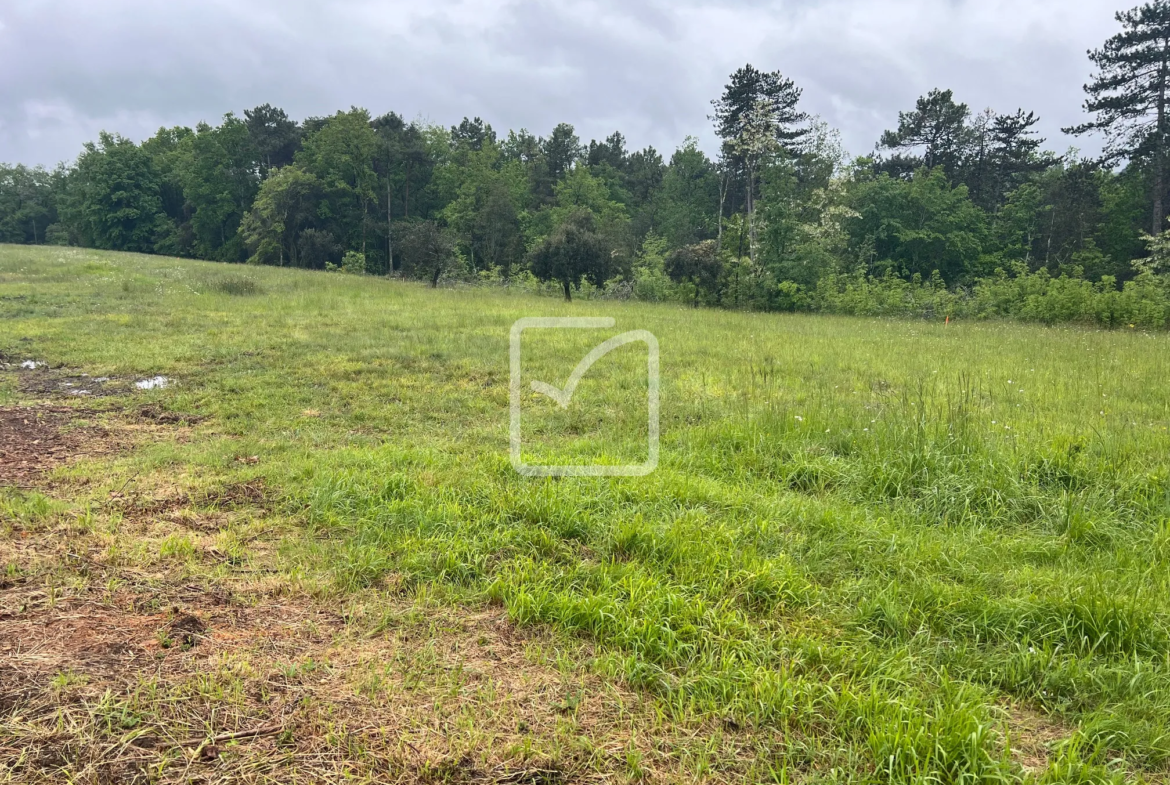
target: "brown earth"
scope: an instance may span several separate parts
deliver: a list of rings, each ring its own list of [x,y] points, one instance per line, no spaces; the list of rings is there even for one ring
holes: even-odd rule
[[[92,424],[78,424],[96,415],[95,411],[68,407],[41,406],[37,407],[0,407],[0,485],[28,486],[49,471],[79,458],[106,454],[118,448],[120,442],[108,429]]]
[[[541,630],[517,630],[501,608],[454,608],[423,595],[410,599],[396,588],[340,595],[326,585],[294,577],[277,566],[282,531],[289,523],[271,514],[276,505],[261,477],[198,488],[174,484],[171,477],[140,477],[81,509],[0,515],[0,783],[241,783],[282,782],[475,783],[710,782],[737,782],[779,737],[728,730],[722,723],[677,725],[664,718],[652,700],[598,672],[591,647]],[[15,485],[68,500],[85,489],[84,479],[49,479],[48,472],[84,457],[126,449],[145,436],[181,438],[190,420],[155,408],[130,414],[57,406],[0,408],[0,485]],[[685,773],[693,760],[718,760],[697,778]]]

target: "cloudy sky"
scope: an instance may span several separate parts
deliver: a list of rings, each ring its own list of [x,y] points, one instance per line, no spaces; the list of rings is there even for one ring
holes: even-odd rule
[[[74,158],[82,143],[106,128],[140,140],[164,125],[189,125],[269,101],[298,119],[356,105],[451,125],[465,115],[481,116],[499,130],[523,127],[544,135],[559,121],[572,122],[584,140],[622,129],[632,148],[650,144],[669,152],[689,134],[714,148],[707,113],[731,71],[746,62],[793,77],[804,89],[804,107],[840,129],[850,152],[867,153],[882,130],[895,125],[898,112],[932,87],[949,87],[972,108],[1031,109],[1041,115],[1050,147],[1062,151],[1075,142],[1058,129],[1081,120],[1082,85],[1091,73],[1085,50],[1099,45],[1117,29],[1112,13],[1133,0],[506,0],[0,0],[0,161],[47,164]],[[1098,148],[1093,140],[1074,140],[1086,152]]]

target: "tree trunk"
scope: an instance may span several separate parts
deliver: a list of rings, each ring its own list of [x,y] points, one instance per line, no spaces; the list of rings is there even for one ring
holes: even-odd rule
[[[1054,204],[1051,213],[1050,229],[1048,234],[1045,258],[1045,267],[1049,269],[1051,260],[1052,241],[1055,230],[1056,207]]]
[[[1164,166],[1163,159],[1164,153],[1160,148],[1156,153],[1154,184],[1153,230],[1152,234],[1156,236],[1162,233],[1165,217],[1163,194],[1165,189],[1164,182]],[[1157,147],[1162,148],[1160,140]]]
[[[572,299],[571,294],[571,282],[567,279],[563,279],[562,282],[565,299],[566,302],[571,302]]]
[[[404,219],[409,221],[409,186],[411,170],[411,166],[408,164],[405,175],[404,182]]]
[[[727,185],[727,174],[723,173],[720,180],[720,199],[717,226],[717,237],[716,254],[718,255],[721,251],[723,230],[722,219],[724,214]]]
[[[749,257],[754,269],[756,262],[756,236],[754,218],[754,168],[749,166],[748,173],[747,203],[748,221]]]
[[[431,281],[431,288],[437,288],[438,283],[441,276],[442,270],[442,265],[436,265]]]
[[[386,166],[386,275],[393,275],[394,267],[394,220],[391,212],[390,167]]]
[[[1165,162],[1166,104],[1167,60],[1168,56],[1166,43],[1164,41],[1159,76],[1160,84],[1157,104],[1155,157],[1154,166],[1154,197],[1153,236],[1161,235],[1165,225],[1164,195],[1165,191],[1164,176]]]

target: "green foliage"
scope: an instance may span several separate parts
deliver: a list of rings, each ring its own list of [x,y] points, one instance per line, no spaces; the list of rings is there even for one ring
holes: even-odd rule
[[[378,202],[378,179],[374,161],[382,148],[367,110],[355,108],[348,112],[340,112],[322,121],[319,129],[306,136],[296,157],[297,165],[316,176],[325,186],[328,207],[318,206],[319,219],[322,210],[328,209],[329,226],[318,226],[342,240],[347,248],[366,251],[369,217]]]
[[[1125,113],[1127,83],[1144,96],[1160,79],[1153,70],[1128,78],[1122,65],[1152,57],[1126,37],[1163,29],[1167,17],[1161,6],[1120,16],[1127,31],[1092,56],[1103,71],[1089,89],[1095,122],[1081,128],[1111,134],[1108,161],[1046,153],[1032,111],[972,113],[950,90],[931,90],[883,136],[878,157],[848,160],[836,131],[800,110],[801,90],[790,78],[749,65],[737,70],[713,105],[721,156],[713,162],[691,136],[666,161],[653,147],[631,153],[620,130],[584,145],[572,125],[560,123],[544,138],[523,129],[500,135],[478,116],[448,127],[355,108],[297,123],[268,103],[209,126],[163,128],[140,146],[108,133],[84,150],[76,165],[52,171],[0,166],[0,241],[92,246],[315,269],[342,267],[349,252],[364,256],[366,272],[419,278],[435,286],[444,276],[535,291],[556,287],[561,294],[701,303],[748,310],[935,313],[972,300],[976,288],[1015,303],[972,310],[988,317],[1102,322],[1157,324],[1154,289],[1137,277],[1163,269],[1147,258],[1140,229],[1162,191],[1156,133]],[[1024,307],[994,279],[998,268],[1049,305]],[[710,265],[683,262],[708,241],[716,243]],[[608,257],[566,251],[569,236],[578,250],[600,243]],[[1031,279],[1043,269],[1054,284]],[[1135,154],[1118,158],[1119,144]]]
[[[459,270],[461,261],[456,251],[454,238],[451,232],[434,221],[427,220],[405,224],[400,232],[401,239],[403,270],[406,274],[428,281],[432,287],[437,287],[441,278]]]
[[[61,172],[51,173],[40,167],[30,168],[22,165],[10,166],[0,163],[0,242],[21,244],[50,242],[48,236],[49,228],[56,223],[57,214],[55,189],[60,188],[57,182],[62,176]]]
[[[241,275],[219,276],[209,279],[208,288],[216,292],[233,296],[255,296],[263,293],[265,289],[252,277]]]
[[[957,283],[978,273],[977,263],[982,253],[986,234],[986,216],[970,201],[966,186],[952,187],[941,169],[919,169],[909,181],[896,179],[885,173],[856,183],[849,206],[858,214],[849,224],[853,248],[859,255],[868,253],[870,269],[878,272],[888,270],[905,278],[931,275],[936,269],[949,284]]]
[[[80,241],[84,244],[103,249],[145,252],[153,250],[155,238],[164,221],[159,177],[147,152],[124,137],[102,132],[97,143],[87,143],[70,178],[68,198],[61,207],[68,221],[76,227]]]
[[[300,255],[302,234],[313,223],[319,198],[324,192],[324,186],[314,175],[296,166],[288,166],[277,171],[263,183],[249,213],[241,223],[240,232],[252,254],[249,262],[298,266],[301,260]]]
[[[609,278],[611,254],[610,246],[597,230],[597,222],[592,211],[585,206],[570,209],[549,235],[536,246],[531,253],[530,262],[531,270],[537,278],[543,281],[558,281],[561,285],[565,300],[571,300],[573,289],[586,279],[597,287]],[[578,178],[578,182],[591,182],[585,178]]]
[[[1074,275],[1054,277],[1044,269],[1031,273],[1019,263],[1011,275],[1000,269],[993,276],[977,279],[970,288],[949,289],[937,273],[925,280],[917,277],[909,281],[887,272],[883,277],[872,277],[862,273],[829,275],[820,281],[808,305],[812,309],[839,314],[925,318],[961,317],[979,319],[1004,318],[1052,324],[1078,323],[1110,328],[1167,329],[1170,325],[1170,277],[1146,271],[1119,287],[1116,279],[1107,276],[1094,283]]]
[[[715,241],[707,240],[697,244],[676,249],[665,258],[665,271],[674,282],[688,284],[693,292],[693,305],[698,306],[700,302],[717,302],[719,286],[725,261],[720,254]]]
[[[348,274],[361,275],[365,274],[367,270],[367,263],[365,255],[359,252],[351,251],[347,251],[342,258],[341,271]]]
[[[579,166],[567,172],[564,178],[555,187],[555,206],[548,212],[554,226],[563,222],[574,212],[587,211],[601,224],[609,226],[619,225],[629,219],[621,203],[611,198],[611,193],[604,181],[592,175],[587,167]]]
[[[1148,249],[1148,258],[1135,260],[1134,267],[1138,273],[1170,273],[1170,230],[1155,236],[1143,235],[1143,239]]]
[[[642,247],[633,264],[632,271],[632,284],[631,295],[635,299],[653,302],[663,302],[681,299],[682,294],[666,272],[666,257],[669,247],[667,240],[652,231],[643,240]]]
[[[657,193],[654,207],[655,223],[660,234],[674,247],[687,246],[716,236],[719,210],[719,176],[715,166],[699,148],[697,140],[689,136],[671,158],[670,163],[662,179],[661,189]]]
[[[1160,234],[1165,228],[1165,171],[1167,152],[1167,134],[1170,129],[1165,97],[1170,86],[1170,49],[1150,43],[1170,39],[1170,2],[1156,0],[1115,15],[1123,30],[1108,39],[1102,48],[1089,51],[1089,58],[1099,71],[1085,87],[1086,94],[1085,111],[1096,116],[1091,121],[1064,131],[1071,134],[1102,133],[1106,140],[1103,160],[1110,162],[1147,159],[1152,173],[1154,191],[1153,234]]]
[[[899,112],[898,130],[885,132],[881,137],[880,146],[888,149],[919,152],[921,156],[911,159],[917,166],[932,170],[940,166],[948,178],[955,178],[965,154],[970,132],[966,124],[971,112],[966,104],[956,103],[952,91],[935,89],[926,96],[918,99],[915,110],[911,112]]]
[[[185,138],[174,155],[177,173],[189,210],[193,212],[190,221],[195,240],[194,253],[198,256],[226,261],[242,261],[243,245],[235,241],[240,223],[255,199],[259,183],[255,171],[257,155],[244,122],[229,114],[216,129],[201,123],[197,128],[196,135]]]
[[[506,277],[522,256],[524,242],[520,218],[521,206],[526,202],[526,180],[522,166],[517,162],[503,159],[496,144],[491,140],[480,143],[477,149],[462,152],[459,162],[449,160],[437,174],[436,178],[451,177],[454,181],[454,197],[439,213],[441,219],[453,230],[471,263],[472,269],[500,269]]]
[[[283,110],[265,104],[244,112],[246,129],[252,148],[255,152],[261,176],[266,178],[270,172],[292,162],[300,142],[300,130],[297,123],[291,120]]]

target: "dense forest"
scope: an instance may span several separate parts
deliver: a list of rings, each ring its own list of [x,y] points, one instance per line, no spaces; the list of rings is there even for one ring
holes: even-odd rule
[[[1035,129],[1039,118],[1025,107],[973,110],[949,90],[935,89],[899,115],[868,156],[849,158],[833,129],[801,110],[802,89],[789,78],[747,65],[734,72],[710,112],[721,146],[714,160],[690,137],[668,157],[651,147],[631,152],[621,132],[585,144],[567,122],[540,137],[522,129],[501,134],[477,116],[449,128],[355,108],[297,122],[270,104],[225,116],[218,125],[166,128],[139,144],[111,132],[86,145],[74,163],[54,169],[0,165],[0,242],[54,244],[416,278],[433,284],[461,280],[548,288],[566,296],[631,297],[747,309],[1021,315],[1049,321],[1076,318],[1165,326],[1170,318],[1170,243],[1166,231],[1167,88],[1170,84],[1170,0],[1159,0],[1117,15],[1121,30],[1089,55],[1096,72],[1086,87],[1085,123],[1066,132],[1103,135],[1106,152],[1097,158],[1049,151]]]

